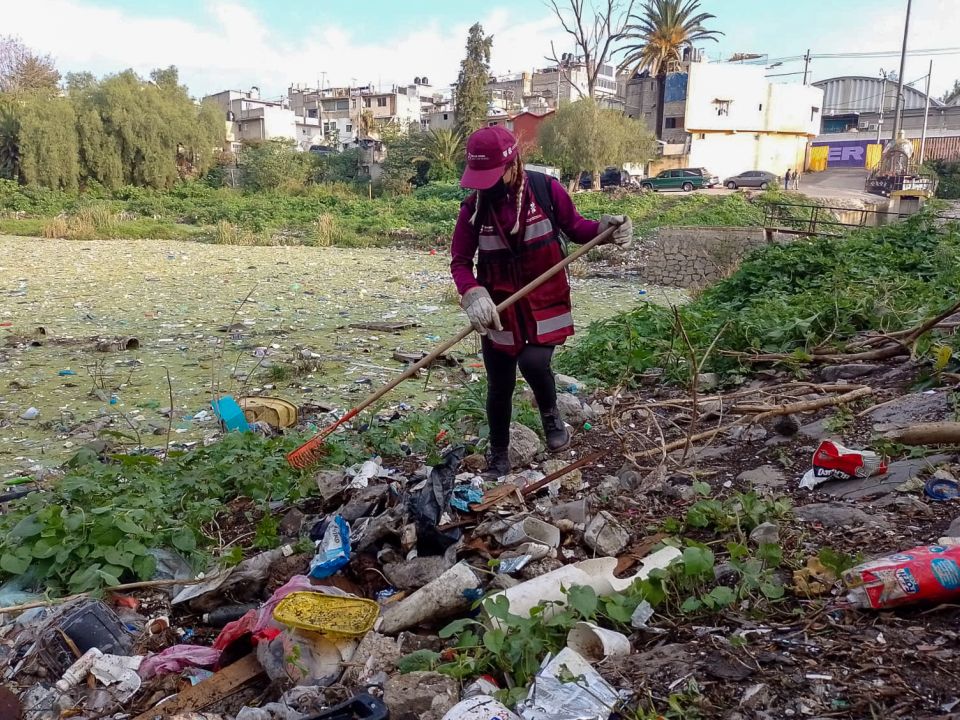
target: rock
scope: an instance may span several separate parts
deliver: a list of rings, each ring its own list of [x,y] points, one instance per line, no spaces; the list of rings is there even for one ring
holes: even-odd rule
[[[698,384],[698,389],[702,391],[711,391],[719,386],[719,377],[717,373],[711,373],[702,373],[697,376]]]
[[[278,530],[280,537],[287,538],[295,538],[299,537],[306,516],[298,508],[291,508],[284,516],[279,524]]]
[[[384,574],[392,585],[401,590],[416,590],[437,578],[452,567],[453,563],[447,561],[444,556],[423,556],[395,563],[390,563],[383,566]]]
[[[800,427],[799,434],[804,437],[818,442],[827,439],[833,434],[827,426],[828,417]]]
[[[380,672],[392,673],[403,654],[396,639],[371,631],[365,635],[359,644],[355,653],[342,678],[341,682],[345,687],[357,686],[362,687],[369,678]]]
[[[754,424],[749,425],[739,425],[734,427],[729,430],[728,435],[731,439],[742,443],[757,442],[764,440],[768,435],[768,431],[760,425]]]
[[[629,534],[608,511],[601,511],[589,522],[584,533],[584,543],[601,556],[615,556],[625,548],[630,538]]]
[[[515,422],[510,425],[510,439],[509,456],[511,464],[514,468],[528,466],[543,449],[539,436],[531,429],[519,423]]]
[[[828,382],[832,383],[841,380],[851,380],[871,374],[879,370],[882,366],[873,364],[861,363],[853,363],[851,364],[834,365],[823,367],[820,371],[820,376],[824,382]]]
[[[955,518],[946,531],[945,534],[946,537],[955,537],[960,538],[960,517]]]
[[[755,672],[756,668],[734,656],[725,654],[717,650],[708,657],[704,668],[707,674],[719,680],[740,681],[745,679]]]
[[[930,516],[934,514],[934,510],[927,504],[912,496],[889,494],[878,500],[873,503],[873,507],[878,508],[901,510],[910,510],[918,514],[925,516]]]
[[[439,719],[459,701],[459,693],[456,681],[448,676],[433,672],[413,672],[406,674],[396,675],[388,679],[384,687],[383,700],[390,712],[390,717],[394,720],[420,720],[427,712]]]
[[[585,424],[591,422],[595,419],[596,415],[595,411],[590,406],[583,403],[579,397],[569,393],[558,393],[557,398],[557,404],[563,418],[568,423],[573,427],[577,429],[583,428]]]
[[[868,415],[875,422],[874,429],[877,433],[925,422],[940,421],[952,417],[952,409],[948,392],[932,392],[930,393],[913,393],[901,396],[894,401],[879,407]]]
[[[589,511],[589,505],[587,499],[578,500],[556,505],[550,508],[549,512],[551,520],[555,522],[563,520],[569,520],[576,524],[582,524],[586,522]]]
[[[372,515],[381,501],[389,492],[389,485],[373,485],[354,491],[350,501],[340,509],[339,513],[347,522],[351,523],[361,518]]]
[[[691,477],[686,475],[676,475],[668,478],[664,481],[659,491],[667,497],[685,501],[691,501],[697,494],[693,486],[693,481]]]
[[[744,691],[740,701],[740,706],[746,709],[752,709],[767,706],[771,699],[771,692],[769,686],[763,683],[759,683],[749,687]]]
[[[581,490],[583,483],[582,473],[578,468],[561,477],[558,481],[561,487],[575,492]],[[551,459],[544,462],[541,469],[545,477],[563,469],[570,463],[566,461],[558,459]]]
[[[326,470],[318,473],[315,477],[315,481],[322,498],[325,500],[329,500],[335,497],[343,491],[347,483],[342,470]]]
[[[644,477],[639,470],[638,466],[634,463],[628,461],[617,471],[617,475],[623,488],[627,490],[638,490],[643,483]]]
[[[918,475],[931,470],[939,464],[950,460],[950,455],[940,454],[924,458],[907,459],[890,463],[887,473],[866,478],[855,478],[848,480],[829,481],[817,487],[817,491],[822,492],[849,500],[855,500],[876,495],[892,493],[899,487]]]
[[[607,497],[618,495],[623,489],[623,488],[618,477],[609,475],[603,477],[596,489],[596,494],[600,496]]]
[[[780,435],[786,437],[791,437],[797,433],[800,428],[800,423],[796,416],[792,414],[781,416],[776,420],[773,426],[774,431]]]
[[[714,572],[715,580],[721,584],[727,584],[735,581],[739,576],[739,571],[728,562],[724,562],[714,566]]]
[[[752,486],[773,487],[781,487],[787,485],[783,474],[777,467],[770,465],[764,465],[752,470],[748,470],[743,472],[738,475],[737,480],[747,483]]]
[[[483,473],[487,468],[487,462],[485,456],[480,453],[475,453],[465,457],[462,463],[462,466],[465,471],[476,473]]]
[[[554,557],[547,557],[540,560],[532,562],[524,567],[520,572],[521,578],[527,580],[535,578],[562,567],[563,563]]]
[[[857,527],[866,525],[879,526],[884,526],[888,524],[885,520],[872,516],[853,506],[837,502],[829,502],[825,503],[816,503],[795,507],[794,514],[798,519],[808,522],[818,522],[827,528],[850,527]]]
[[[757,526],[749,535],[750,540],[757,545],[772,544],[779,544],[779,527],[776,523],[766,522]]]

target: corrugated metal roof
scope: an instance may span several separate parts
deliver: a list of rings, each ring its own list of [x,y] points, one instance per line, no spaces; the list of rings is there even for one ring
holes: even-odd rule
[[[845,76],[815,82],[813,85],[824,89],[824,106],[822,111],[824,116],[866,112],[879,112],[881,99],[885,97],[884,112],[891,112],[895,107],[897,85],[895,81],[888,80],[884,85],[883,79],[861,76]],[[912,86],[904,85],[904,109],[923,109],[926,95]],[[942,105],[939,101],[931,97],[931,107]]]

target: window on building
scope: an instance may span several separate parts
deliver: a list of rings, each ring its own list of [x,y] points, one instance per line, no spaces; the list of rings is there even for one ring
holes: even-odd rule
[[[341,100],[336,100],[336,110],[349,110],[349,101],[345,99]]]
[[[317,118],[317,109],[308,109],[307,114],[308,118]]]
[[[763,105],[761,102],[758,106],[758,110],[761,111],[763,110]]]
[[[820,109],[819,107],[811,107],[811,111],[810,118],[811,121],[815,121],[817,113],[819,113]]]
[[[346,133],[352,133],[353,131],[353,125],[351,124],[347,124],[346,127]]]
[[[386,107],[387,105],[387,98],[385,97],[381,97],[377,98],[377,106],[380,107]]]
[[[683,129],[684,116],[680,116],[678,117],[667,117],[665,120],[665,129]]]
[[[448,113],[444,113],[443,115],[443,119],[446,120],[450,119],[449,118]]]
[[[357,108],[357,100],[355,99],[353,99],[351,105],[352,103],[352,108],[355,109]]]
[[[732,101],[726,100],[715,100],[714,102],[716,106],[717,116],[729,116],[730,102]]]
[[[371,107],[371,101],[369,97],[363,98],[364,106],[368,108]]]
[[[706,134],[704,133],[700,133],[697,139],[704,140],[706,139]]]

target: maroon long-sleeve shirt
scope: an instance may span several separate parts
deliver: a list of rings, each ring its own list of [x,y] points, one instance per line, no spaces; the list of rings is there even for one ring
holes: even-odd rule
[[[453,235],[451,249],[451,273],[458,292],[462,295],[479,284],[474,271],[474,260],[478,247],[479,223],[471,225],[470,220],[474,207],[474,199],[470,198],[461,208]],[[578,244],[587,242],[597,235],[600,223],[581,216],[566,191],[559,182],[552,180],[549,184],[555,217],[558,225],[570,240]],[[505,197],[493,205],[499,225],[507,233],[516,221],[516,194],[509,190]],[[525,185],[525,202],[530,202],[530,193],[528,181]],[[523,236],[523,222],[518,235]]]

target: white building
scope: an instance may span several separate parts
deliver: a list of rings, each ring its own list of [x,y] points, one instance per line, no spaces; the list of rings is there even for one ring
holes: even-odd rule
[[[762,66],[698,63],[690,64],[683,125],[689,136],[689,149],[685,164],[694,167],[705,167],[722,178],[749,170],[763,170],[782,175],[788,170],[803,166],[808,142],[819,133],[824,92],[819,88],[800,84],[774,84],[766,80]]]
[[[260,99],[258,89],[253,88],[249,91],[227,90],[203,98],[217,104],[223,112],[226,129],[225,149],[238,151],[243,141],[261,141],[273,139],[298,140],[298,131],[294,112],[290,109],[287,101],[274,101]]]

